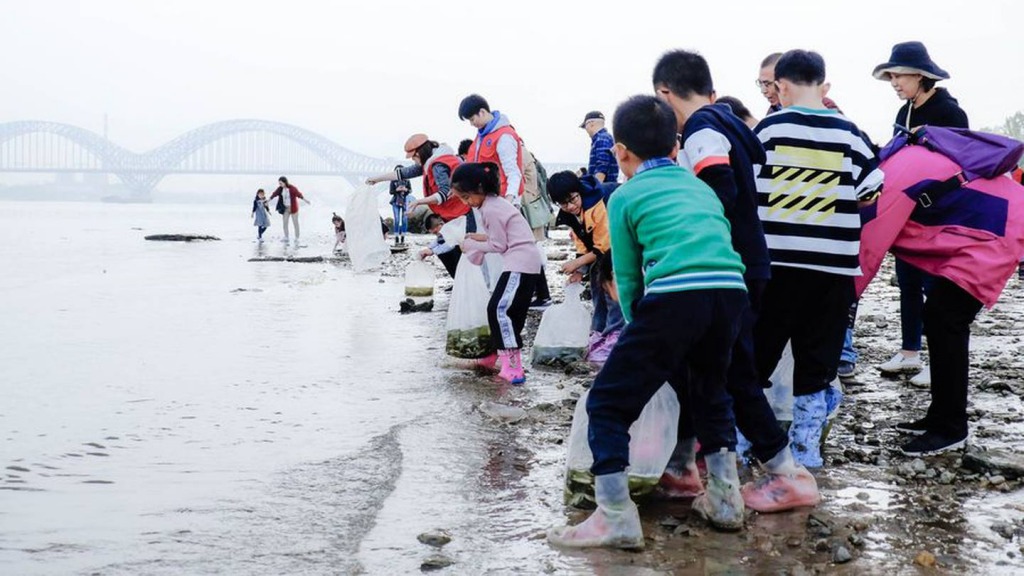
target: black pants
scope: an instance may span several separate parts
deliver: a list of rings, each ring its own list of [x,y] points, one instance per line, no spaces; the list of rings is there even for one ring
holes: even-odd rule
[[[970,326],[982,306],[980,302],[954,283],[943,278],[935,277],[923,310],[924,329],[930,353],[931,371],[931,401],[926,418],[928,431],[957,437],[967,435],[968,421],[966,413],[968,390]]]
[[[636,306],[633,321],[627,324],[604,366],[596,378],[587,401],[589,420],[588,439],[595,460],[591,470],[596,475],[622,472],[629,464],[629,428],[651,398],[665,382],[669,382],[680,398],[699,398],[702,404],[693,408],[696,434],[705,452],[715,452],[722,448],[734,451],[736,442],[732,400],[726,390],[726,378],[732,350],[748,300],[744,291],[717,289],[645,295]]]
[[[441,254],[437,256],[452,279],[454,279],[458,264],[462,254],[460,247],[456,246],[453,250]]]
[[[264,233],[267,229],[267,227],[263,226],[259,226],[258,229],[258,239],[261,239]]]
[[[505,271],[501,274],[488,304],[488,317],[492,341],[497,350],[522,348],[521,334],[524,327],[530,303],[539,275]]]
[[[550,291],[544,268],[542,267],[539,275],[539,279],[536,285],[535,294],[536,299],[541,301],[551,299]]]
[[[761,312],[754,326],[754,345],[757,374],[763,386],[770,386],[769,379],[781,357],[787,342],[791,342],[794,359],[794,396],[806,395],[825,390],[836,376],[849,320],[849,309],[855,298],[854,277],[792,267],[772,266],[771,277],[764,290]]]
[[[457,245],[453,250],[439,255],[438,258],[442,263],[450,277],[454,279],[458,264],[462,254],[461,248]],[[466,232],[471,233],[476,232],[477,228],[474,213],[470,211],[465,214],[466,222]]]
[[[733,401],[733,409],[737,426],[744,436],[751,442],[754,455],[760,462],[767,462],[789,444],[787,434],[782,430],[766,397],[757,372],[754,351],[753,329],[761,309],[761,302],[766,280],[752,279],[747,281],[749,303],[742,315],[739,332],[732,350],[732,356],[727,375],[726,389]],[[680,410],[679,439],[692,438],[695,434],[693,419],[693,410],[699,410],[704,403],[702,398],[680,398]],[[708,452],[702,448],[703,454]]]

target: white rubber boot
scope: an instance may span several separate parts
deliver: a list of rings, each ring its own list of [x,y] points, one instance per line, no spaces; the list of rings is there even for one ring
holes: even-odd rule
[[[693,503],[693,510],[717,529],[732,531],[743,529],[745,504],[741,494],[735,453],[723,448],[717,453],[704,455],[707,468],[707,486],[705,494],[697,497]]]
[[[556,527],[549,530],[547,536],[548,542],[554,546],[581,548],[586,547],[606,547],[626,549],[644,549],[644,540],[638,510],[629,495],[628,478],[625,472],[595,476],[595,499],[598,507],[587,520],[575,526]]]

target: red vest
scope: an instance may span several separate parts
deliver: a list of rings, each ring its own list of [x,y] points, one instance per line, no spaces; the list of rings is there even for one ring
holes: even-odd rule
[[[510,126],[504,126],[484,136],[477,136],[467,153],[467,158],[472,158],[474,162],[492,162],[498,165],[500,178],[500,196],[506,196],[508,181],[497,151],[497,145],[500,138],[507,133],[513,136],[518,144],[516,161],[521,174],[519,188],[516,192],[517,196],[522,197],[526,177],[522,177],[523,165],[522,152],[523,148],[522,141],[514,129]]]
[[[439,189],[432,173],[433,163],[440,163],[448,167],[451,175],[462,162],[458,156],[447,154],[429,160],[424,169],[423,177],[424,193],[425,198],[438,193]],[[468,213],[470,209],[452,190],[448,199],[440,205],[433,204],[428,205],[431,210],[440,216],[446,222]]]

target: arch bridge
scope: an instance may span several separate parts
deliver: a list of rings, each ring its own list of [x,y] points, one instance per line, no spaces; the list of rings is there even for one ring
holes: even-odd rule
[[[369,157],[350,150],[319,134],[294,125],[257,119],[240,119],[213,123],[187,132],[161,146],[140,154],[121,147],[93,132],[73,125],[42,121],[24,121],[0,123],[0,172],[108,173],[117,176],[136,198],[148,198],[157,184],[166,176],[173,174],[251,174],[340,176],[355,184],[370,175],[389,171],[397,161]]]

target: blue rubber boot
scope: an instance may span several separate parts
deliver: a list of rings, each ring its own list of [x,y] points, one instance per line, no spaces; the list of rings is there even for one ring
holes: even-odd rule
[[[789,431],[790,444],[795,462],[807,468],[819,468],[823,466],[820,445],[828,414],[827,391],[823,390],[812,394],[794,397],[793,410],[793,421]]]

